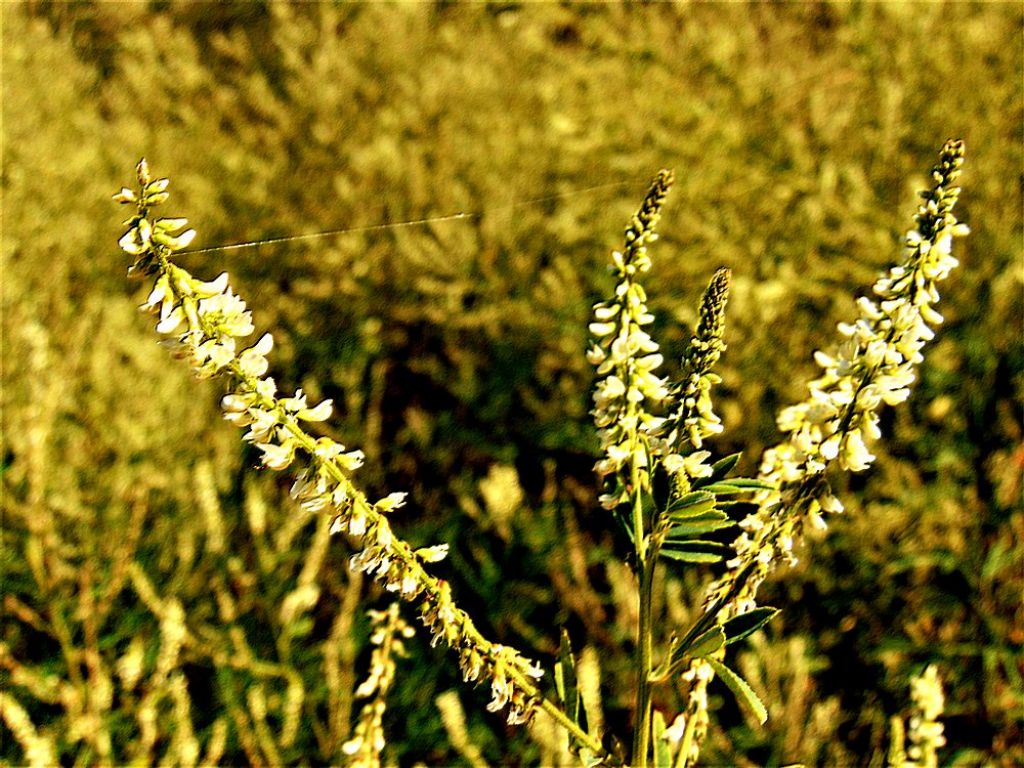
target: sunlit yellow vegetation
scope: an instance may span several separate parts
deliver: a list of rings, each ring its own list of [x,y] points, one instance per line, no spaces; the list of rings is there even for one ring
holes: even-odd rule
[[[328,436],[367,455],[359,480],[372,493],[406,489],[416,501],[390,518],[414,546],[449,542],[449,558],[434,567],[486,635],[552,667],[563,624],[590,665],[599,665],[606,729],[621,741],[630,735],[634,669],[621,662],[636,636],[635,586],[619,533],[598,506],[586,331],[592,304],[611,292],[606,259],[656,169],[674,167],[676,187],[663,209],[657,258],[647,279],[655,332],[670,368],[683,352],[707,278],[723,264],[733,275],[716,408],[727,431],[707,441],[718,456],[744,450],[740,470],[751,475],[762,447],[776,443],[775,412],[804,396],[813,358],[882,269],[895,262],[937,149],[948,136],[963,136],[970,151],[958,216],[972,225],[939,309],[946,318],[909,402],[886,413],[871,473],[834,484],[847,509],[760,597],[786,610],[730,658],[769,708],[765,727],[712,687],[713,718],[701,758],[706,765],[883,764],[890,749],[890,720],[915,708],[908,681],[936,664],[945,694],[943,763],[1013,765],[1022,762],[1024,390],[1020,8],[1012,4],[575,5],[537,4],[164,4],[2,4],[3,64],[3,627],[0,639],[0,758],[9,763],[341,763],[363,704],[352,696],[372,662],[368,607],[384,607],[387,596],[348,569],[349,544],[329,534],[330,519],[304,515],[219,412],[223,388],[172,365],[135,309],[146,294],[129,280],[110,198],[141,155],[174,181],[174,207],[201,233],[195,248],[351,227],[349,234],[181,257],[204,280],[227,268],[261,328],[274,332],[273,374],[281,387],[336,403]],[[420,631],[405,644],[384,712],[385,758],[398,764],[542,764],[565,752],[545,720],[522,730],[485,711],[491,691],[464,687],[456,665]],[[705,581],[695,570],[656,585],[654,620],[683,626],[700,608]],[[474,214],[418,227],[366,228],[460,212]],[[678,712],[684,693],[669,691],[659,705]]]

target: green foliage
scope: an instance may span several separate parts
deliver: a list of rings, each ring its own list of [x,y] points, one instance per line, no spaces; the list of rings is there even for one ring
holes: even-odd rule
[[[799,653],[775,641],[734,663],[772,714],[763,731],[723,699],[704,754],[708,763],[837,763],[884,752],[888,715],[902,709],[907,675],[937,661],[946,680],[948,755],[965,763],[1020,758],[1022,469],[1024,349],[1021,343],[1019,9],[1008,5],[700,6],[225,5],[4,4],[3,475],[3,688],[69,759],[102,763],[105,745],[76,736],[98,712],[115,760],[173,758],[210,756],[223,738],[222,762],[331,760],[349,734],[353,675],[369,657],[362,622],[346,620],[362,587],[349,581],[345,548],[297,514],[272,477],[243,480],[255,460],[217,418],[218,387],[196,385],[159,350],[127,301],[107,200],[130,159],[144,154],[168,172],[206,245],[483,210],[462,220],[187,257],[198,272],[229,270],[278,344],[274,377],[338,404],[337,438],[367,452],[366,483],[410,489],[418,511],[394,513],[411,540],[453,542],[444,577],[492,635],[551,661],[557,656],[559,623],[600,650],[605,707],[612,716],[629,711],[632,670],[613,661],[636,634],[617,530],[593,513],[592,430],[586,415],[591,373],[583,357],[588,305],[610,288],[601,267],[651,168],[678,168],[677,197],[666,205],[650,303],[667,360],[682,356],[701,284],[721,263],[733,270],[728,331],[715,406],[728,429],[713,447],[722,454],[744,448],[743,474],[773,434],[776,405],[796,399],[825,333],[849,311],[849,294],[892,259],[922,167],[939,139],[963,132],[973,153],[962,211],[974,229],[941,310],[947,318],[909,407],[892,414],[874,471],[841,491],[848,510],[791,573],[762,589],[766,602],[786,606],[784,634],[803,643]],[[454,683],[437,656],[414,650],[391,695],[384,724],[397,762],[451,763],[456,757],[429,704]],[[699,584],[677,570],[655,584],[655,624],[686,627],[700,612]],[[539,748],[467,702],[470,731],[492,763]],[[141,678],[166,729],[149,747],[138,716],[143,696],[120,676],[141,651]],[[159,661],[172,605],[181,605],[191,637],[163,674]],[[290,684],[319,725],[284,745]],[[17,765],[26,758],[3,724],[0,757]],[[509,204],[623,180],[631,183],[510,208]],[[271,740],[252,722],[262,696]],[[105,711],[100,693],[107,678],[116,693]],[[667,690],[666,712],[683,696]]]

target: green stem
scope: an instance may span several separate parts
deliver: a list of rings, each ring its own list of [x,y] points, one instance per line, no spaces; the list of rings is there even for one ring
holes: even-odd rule
[[[583,730],[556,705],[548,699],[541,697],[539,706],[561,726],[575,737],[575,739],[592,751],[596,757],[604,759],[610,758],[599,740]]]
[[[634,543],[637,560],[640,589],[638,639],[639,652],[636,703],[637,726],[634,735],[632,764],[638,768],[647,768],[652,715],[651,708],[651,689],[652,655],[651,608],[654,562],[648,562],[648,548],[645,540],[639,463],[636,456],[640,449],[639,440],[635,439],[635,446],[631,460],[631,483],[633,490],[633,515]]]
[[[654,568],[655,564],[653,560],[644,564],[640,577],[639,636],[640,645],[639,674],[637,701],[638,722],[634,745],[634,764],[640,768],[644,768],[647,764],[652,723],[651,684],[650,677],[653,668],[652,631],[652,599]]]
[[[689,760],[688,756],[693,742],[695,729],[695,718],[691,714],[686,723],[684,733],[676,760],[676,768],[686,768],[689,764]]]

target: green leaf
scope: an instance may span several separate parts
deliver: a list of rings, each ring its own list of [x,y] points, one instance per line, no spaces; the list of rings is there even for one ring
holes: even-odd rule
[[[731,495],[742,493],[743,491],[729,482],[731,481],[718,481],[702,486],[701,490],[716,495],[714,496]]]
[[[651,520],[657,512],[657,506],[653,496],[650,492],[642,490],[640,496],[641,504],[641,508],[644,520]]]
[[[708,515],[673,526],[667,532],[667,541],[671,541],[673,537],[679,538],[696,536],[713,531],[731,527],[736,524],[725,515],[715,516]]]
[[[730,689],[738,699],[749,708],[762,725],[767,721],[768,717],[766,708],[747,682],[735,672],[724,664],[712,658],[706,658],[707,662],[714,670],[719,677]]]
[[[585,732],[589,732],[586,713],[582,705],[582,696],[578,687],[576,671],[576,662],[572,654],[571,643],[567,630],[562,626],[559,653],[559,658],[555,666],[555,680],[556,690],[561,701],[563,712]],[[575,739],[570,738],[570,748],[575,754],[579,747]]]
[[[715,520],[728,520],[728,515],[716,507],[693,515],[683,515],[676,518],[676,515],[671,515],[670,518],[680,520],[682,524],[697,523],[705,522]]]
[[[578,719],[580,698],[575,673],[575,661],[573,657],[569,635],[565,627],[562,627],[558,661],[555,666],[555,677],[556,689],[564,710],[575,723]]]
[[[727,639],[726,643],[731,644],[745,638],[762,627],[780,611],[770,607],[759,607],[728,621],[723,625]]]
[[[716,562],[732,551],[727,546],[719,543],[699,540],[674,540],[664,542],[660,551],[661,556],[674,560],[684,562],[701,562],[705,563]]]
[[[712,473],[709,477],[696,482],[695,485],[701,487],[708,483],[715,482],[725,477],[737,464],[741,456],[741,452],[737,452],[721,459],[712,465]]]
[[[663,715],[658,709],[653,712],[653,736],[655,764],[656,768],[671,768],[672,762],[672,758],[670,746],[665,736],[666,725]]]
[[[710,483],[701,487],[701,490],[712,493],[717,496],[726,495],[733,495],[747,493],[764,490],[776,490],[775,486],[764,481],[748,478],[731,478],[729,479]]]
[[[777,485],[770,482],[754,478],[730,478],[727,482],[732,485],[748,490],[754,491],[759,490],[766,490],[768,491],[777,490]]]
[[[714,495],[705,491],[696,491],[684,495],[672,501],[664,512],[673,520],[698,515],[714,509],[716,501]]]
[[[620,509],[615,511],[614,515],[623,528],[630,542],[635,545],[635,536],[633,528],[628,516],[625,512]]]
[[[724,646],[727,642],[725,633],[721,625],[715,625],[695,639],[689,647],[685,649],[685,653],[692,658],[703,658],[715,652]]]
[[[723,559],[722,556],[708,553],[688,552],[672,552],[662,551],[660,554],[668,559],[681,562],[700,563],[711,563],[718,562]]]

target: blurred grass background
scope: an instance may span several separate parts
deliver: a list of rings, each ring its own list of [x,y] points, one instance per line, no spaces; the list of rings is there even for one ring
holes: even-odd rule
[[[774,439],[775,409],[803,396],[813,350],[827,345],[875,274],[893,261],[943,140],[963,136],[968,152],[959,216],[973,227],[940,307],[946,318],[909,406],[887,413],[878,462],[867,476],[841,482],[848,512],[762,595],[785,612],[737,660],[770,707],[769,725],[756,727],[722,694],[704,759],[708,765],[881,764],[888,716],[906,711],[909,676],[935,661],[946,681],[949,764],[1022,764],[1024,364],[1022,232],[1022,12],[1019,3],[871,3],[582,5],[549,3],[215,4],[167,0],[147,3],[3,3],[3,626],[0,677],[7,707],[0,756],[11,765],[27,761],[10,700],[37,726],[42,756],[71,762],[337,763],[367,655],[363,607],[383,598],[347,573],[348,546],[289,504],[286,480],[251,471],[255,460],[219,416],[217,383],[196,383],[156,345],[151,322],[134,311],[146,289],[124,279],[120,216],[110,200],[142,155],[173,184],[163,215],[188,215],[203,246],[478,211],[465,219],[182,258],[199,277],[226,271],[277,344],[271,365],[280,385],[336,399],[332,436],[368,453],[359,481],[371,491],[410,490],[414,501],[394,523],[414,544],[450,541],[453,555],[437,568],[487,634],[551,665],[559,623],[600,652],[609,727],[621,739],[628,733],[632,677],[618,657],[630,649],[635,615],[607,517],[595,507],[586,330],[590,305],[611,288],[603,265],[657,169],[673,167],[679,179],[664,212],[649,290],[667,360],[679,359],[703,284],[720,264],[735,274],[718,406],[728,431],[713,446],[719,455],[745,449],[744,471]],[[420,640],[402,666],[385,722],[393,761],[458,764],[433,698],[455,686],[468,712],[468,731],[493,764],[537,764],[540,746],[482,710],[488,695],[459,686],[452,659]],[[701,573],[666,577],[657,608],[668,624],[684,621],[700,602]],[[682,692],[666,691],[662,708],[678,711]]]

